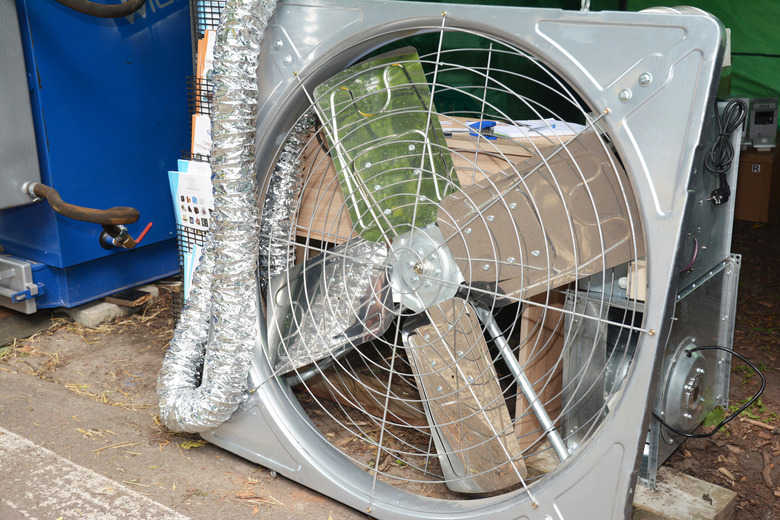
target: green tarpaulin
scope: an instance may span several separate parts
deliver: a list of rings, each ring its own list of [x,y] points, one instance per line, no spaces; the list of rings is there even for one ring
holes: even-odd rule
[[[591,0],[590,7],[591,11],[624,9],[636,11],[655,6],[671,6],[688,5],[702,9],[718,17],[731,31],[732,61],[730,95],[734,97],[780,97],[780,31],[777,26],[780,21],[780,0]],[[581,5],[581,0],[485,0],[481,2],[461,0],[450,0],[449,3],[478,3],[482,4],[557,8],[579,10]],[[606,58],[613,50],[604,48]],[[425,50],[418,47],[420,53]]]

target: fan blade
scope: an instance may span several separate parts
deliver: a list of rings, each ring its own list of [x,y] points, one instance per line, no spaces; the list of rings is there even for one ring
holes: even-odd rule
[[[359,239],[352,239],[299,264],[286,273],[272,277],[269,286],[268,309],[268,328],[269,358],[277,373],[282,374],[328,357],[339,357],[355,346],[384,333],[392,322],[392,298],[386,263],[388,251],[384,245]]]
[[[409,230],[435,222],[438,202],[451,193],[459,184],[438,117],[430,108],[431,96],[419,57],[413,48],[407,47],[386,53],[346,69],[315,88],[316,109],[322,123],[347,207],[356,231],[361,237],[371,241],[388,240]]]
[[[502,392],[475,310],[468,302],[456,297],[444,302],[432,305],[427,310],[431,322],[421,324],[422,316],[410,321],[404,329],[402,337],[421,396],[444,475],[450,490],[467,493],[484,493],[504,489],[518,482],[526,476],[526,469]]]
[[[644,255],[638,213],[626,174],[595,133],[589,130],[544,158],[534,157],[512,168],[488,177],[443,199],[436,220],[463,275],[473,287],[508,296],[524,299]],[[493,305],[507,304],[510,299],[502,298]]]

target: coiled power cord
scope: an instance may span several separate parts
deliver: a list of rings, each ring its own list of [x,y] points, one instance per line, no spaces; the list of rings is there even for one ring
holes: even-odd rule
[[[740,99],[732,99],[726,105],[721,115],[716,102],[714,106],[715,116],[718,127],[718,134],[712,147],[704,162],[705,168],[714,175],[719,176],[719,187],[712,191],[710,199],[716,206],[728,202],[731,192],[727,179],[727,173],[731,167],[735,152],[730,140],[730,136],[735,130],[740,129],[745,119],[747,111],[747,104]]]

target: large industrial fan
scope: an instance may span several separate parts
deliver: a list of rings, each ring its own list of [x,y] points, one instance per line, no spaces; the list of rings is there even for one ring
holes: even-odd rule
[[[280,4],[266,29],[259,52],[256,141],[259,230],[256,337],[241,401],[228,421],[203,433],[207,439],[373,516],[384,518],[454,518],[607,519],[627,516],[638,474],[654,476],[661,425],[648,437],[653,409],[677,429],[692,430],[708,408],[727,399],[701,390],[713,363],[728,361],[728,356],[683,352],[697,340],[690,336],[668,345],[680,280],[709,276],[722,285],[735,279],[739,261],[728,256],[727,210],[705,199],[719,180],[703,171],[703,150],[711,144],[714,95],[723,49],[721,24],[705,13],[599,13],[462,5],[317,0]],[[226,306],[201,332],[218,342],[225,322],[248,313],[240,306]],[[227,292],[233,256],[217,247],[213,287]],[[722,228],[690,235],[688,225],[697,219]],[[207,352],[203,378],[219,376]],[[730,328],[711,341],[730,344]]]

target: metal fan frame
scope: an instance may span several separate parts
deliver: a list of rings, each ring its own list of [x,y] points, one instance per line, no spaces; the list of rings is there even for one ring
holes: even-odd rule
[[[524,489],[495,497],[464,501],[447,501],[409,494],[379,481],[372,484],[366,473],[348,461],[314,429],[284,383],[275,378],[265,358],[265,322],[261,316],[249,383],[254,390],[229,421],[203,436],[210,441],[355,508],[383,518],[475,518],[489,515],[495,518],[628,518],[662,356],[660,352],[669,332],[677,278],[675,263],[690,197],[687,190],[693,170],[701,163],[699,143],[707,111],[713,98],[724,47],[722,26],[713,17],[642,13],[588,13],[541,9],[351,0],[310,0],[281,3],[267,30],[261,52],[256,158],[259,184],[264,187],[267,174],[274,166],[284,133],[310,104],[302,88],[310,89],[389,40],[445,28],[479,33],[530,53],[565,79],[593,110],[605,115],[598,123],[609,133],[631,179],[644,227],[648,266],[648,289],[644,326],[625,385],[614,410],[576,453],[546,478],[533,485],[533,498]],[[604,60],[605,48],[614,54]]]

